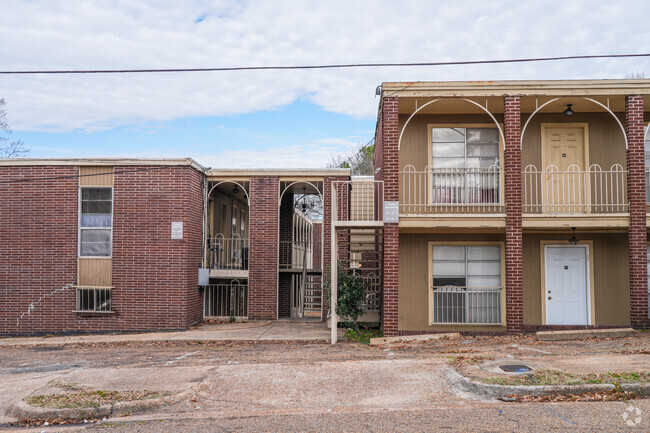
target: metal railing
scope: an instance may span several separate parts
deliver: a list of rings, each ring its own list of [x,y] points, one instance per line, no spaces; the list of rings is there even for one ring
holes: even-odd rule
[[[381,290],[382,292],[381,278],[373,273],[361,275],[364,282],[365,294],[364,300],[361,304],[365,312],[379,312],[381,308]]]
[[[570,165],[566,171],[560,171],[556,165],[549,165],[544,171],[540,171],[533,165],[528,165],[523,171],[523,213],[536,214],[601,214],[624,213],[628,211],[628,204],[626,192],[627,173],[620,164],[613,164],[609,170],[603,170],[598,164],[592,164],[588,171],[583,171],[576,165]]]
[[[431,288],[432,315],[431,320],[433,324],[502,324],[501,307],[501,288],[458,287],[454,286],[435,286]]]
[[[321,239],[312,241],[280,241],[279,248],[279,264],[281,269],[301,269],[304,267],[307,269],[320,269],[321,264],[316,262],[315,258],[321,257],[320,251],[322,244]]]
[[[488,214],[504,212],[501,202],[501,187],[502,183],[500,166],[494,165],[489,167],[469,168],[435,168],[429,165],[423,170],[416,170],[413,165],[408,165],[399,173],[400,189],[400,215],[415,215],[456,214],[463,213]]]
[[[76,294],[76,312],[103,313],[108,313],[112,312],[112,294],[110,288],[86,288],[78,287]]]
[[[210,269],[223,270],[248,270],[249,248],[249,239],[241,237],[237,235],[226,239],[222,234],[218,234],[208,239],[208,265]]]
[[[347,181],[336,181],[332,182],[332,218],[333,222],[379,222],[383,221],[383,208],[384,186],[383,181],[365,180],[353,180]]]
[[[235,280],[229,283],[215,284],[204,286],[204,317],[247,317],[248,305],[248,283]]]

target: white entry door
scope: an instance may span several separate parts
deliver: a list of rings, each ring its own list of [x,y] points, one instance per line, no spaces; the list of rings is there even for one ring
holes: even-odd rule
[[[589,287],[587,261],[588,246],[546,246],[545,251],[545,276],[546,324],[553,325],[590,325],[589,302]]]

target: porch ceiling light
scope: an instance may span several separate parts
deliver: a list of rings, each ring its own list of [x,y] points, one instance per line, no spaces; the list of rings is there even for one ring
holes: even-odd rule
[[[237,195],[239,192],[238,186],[236,185],[235,185],[232,191],[233,196],[234,195]]]
[[[571,107],[572,107],[573,104],[567,104],[567,109],[562,113],[567,116],[571,116],[575,113],[574,112]]]
[[[571,227],[572,232],[572,236],[569,240],[569,244],[572,245],[577,245],[579,241],[578,240],[575,235],[575,231],[576,229],[574,226],[572,229]]]

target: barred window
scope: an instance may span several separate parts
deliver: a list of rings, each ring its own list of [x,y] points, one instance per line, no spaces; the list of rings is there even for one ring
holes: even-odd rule
[[[501,324],[501,247],[497,245],[433,245],[433,286],[431,290],[432,314],[432,323],[482,324]]]
[[[87,188],[81,188],[80,197],[79,238],[79,257],[110,257],[112,252],[112,218],[113,188],[97,187]]]
[[[95,288],[79,287],[77,290],[77,312],[104,313],[112,312],[112,294],[110,288]]]

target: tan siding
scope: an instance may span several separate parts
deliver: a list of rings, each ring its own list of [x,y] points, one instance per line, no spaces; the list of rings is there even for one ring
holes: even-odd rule
[[[593,240],[594,283],[595,325],[629,325],[629,280],[627,242],[627,236],[623,234],[611,234],[581,233],[577,232],[577,237],[581,240]],[[542,323],[542,315],[540,240],[555,240],[570,236],[569,231],[565,233],[545,234],[525,234],[523,241],[523,255],[524,324],[537,325]]]
[[[95,286],[108,287],[112,286],[112,259],[108,258],[78,258],[78,280],[77,284],[80,286]]]
[[[503,235],[497,234],[400,234],[399,261],[399,330],[422,331],[431,330],[440,331],[455,330],[482,331],[503,331],[506,327],[498,326],[475,326],[471,325],[429,326],[428,307],[428,241],[504,241]]]
[[[621,164],[625,169],[626,165],[626,156],[625,141],[620,127],[609,113],[576,113],[572,116],[568,117],[560,113],[542,113],[536,115],[527,126],[524,137],[522,150],[522,170],[529,164],[536,166],[539,170],[543,170],[541,154],[541,123],[588,123],[589,159],[589,164],[599,164],[603,170],[607,170],[614,164]],[[527,119],[529,115],[522,115],[522,127]],[[581,167],[581,169],[588,169],[588,167]],[[622,122],[625,120],[619,117]]]
[[[79,166],[79,172],[80,176],[79,181],[79,187],[96,186],[101,186],[112,187],[114,182],[113,167],[111,166]],[[109,173],[107,174],[95,175],[100,173]]]

